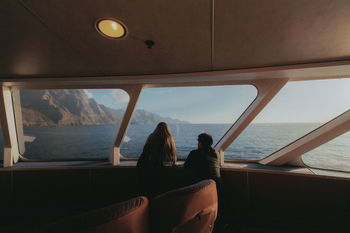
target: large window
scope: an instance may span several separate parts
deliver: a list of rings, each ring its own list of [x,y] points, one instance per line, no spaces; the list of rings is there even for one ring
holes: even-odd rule
[[[34,160],[93,159],[107,159],[111,153],[119,126],[123,116],[129,97],[127,93],[121,89],[85,90],[74,90],[21,90],[13,94],[15,106],[16,119],[17,127],[23,127],[23,135],[19,135],[20,152],[24,158]]]
[[[309,152],[305,153],[302,157],[303,162],[308,166],[315,168],[327,169],[341,171],[350,172],[350,131],[320,146]]]
[[[197,138],[198,134],[205,132],[212,134],[215,144],[238,118],[255,98],[257,94],[256,87],[249,85],[236,85],[234,86],[187,87],[156,88],[144,89],[141,95],[130,126],[121,148],[121,154],[126,157],[137,158],[141,153],[145,142],[149,134],[152,133],[158,123],[164,121],[169,125],[177,147],[177,156],[184,159],[190,151],[197,148]]]
[[[261,159],[267,156],[285,146],[340,114],[346,111],[350,108],[350,79],[339,79],[335,80],[327,80],[307,81],[289,82],[262,111],[257,117],[242,133],[231,145],[225,152],[225,158],[234,159]]]

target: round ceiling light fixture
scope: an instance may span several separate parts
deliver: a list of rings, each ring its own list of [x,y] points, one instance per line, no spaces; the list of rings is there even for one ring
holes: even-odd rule
[[[112,39],[119,39],[123,38],[127,35],[127,31],[125,25],[119,21],[115,19],[109,18],[103,18],[105,19],[100,19],[96,21],[96,28],[99,33],[103,36]]]

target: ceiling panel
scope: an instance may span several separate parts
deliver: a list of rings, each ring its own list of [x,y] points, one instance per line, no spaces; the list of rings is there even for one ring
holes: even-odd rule
[[[214,47],[213,66],[215,70],[258,67],[316,62],[346,59],[350,59],[350,0],[344,0],[225,0],[215,1],[214,34]]]
[[[98,73],[97,69],[86,59],[73,50],[54,35],[48,30],[36,19],[15,1],[11,0],[0,0],[0,77],[52,76],[54,75],[63,76],[69,74],[76,74],[85,75]]]
[[[76,50],[101,71],[103,75],[138,74],[189,72],[211,69],[211,0],[187,1],[173,1],[155,0],[151,1],[137,0],[132,1],[128,0],[49,0],[45,1],[39,0],[23,0],[23,5],[32,11],[52,32],[65,41],[68,45]],[[120,20],[127,26],[129,33],[125,39],[118,40],[106,39],[97,33],[94,26],[95,21],[102,17],[112,17]],[[153,40],[155,44],[151,49],[145,45],[144,40]]]

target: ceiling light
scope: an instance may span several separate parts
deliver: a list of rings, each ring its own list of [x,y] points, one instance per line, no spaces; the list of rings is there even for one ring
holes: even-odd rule
[[[117,39],[119,39],[125,37],[127,33],[126,28],[121,22],[114,19],[101,19],[97,21],[96,26],[98,32],[102,35],[108,38]]]

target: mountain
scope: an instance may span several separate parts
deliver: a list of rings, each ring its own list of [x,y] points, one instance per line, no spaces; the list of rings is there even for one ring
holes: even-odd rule
[[[165,122],[171,124],[184,124],[189,122],[187,122],[167,117],[163,117],[153,113],[140,109],[135,111],[133,119],[131,123],[132,124],[143,124],[141,125],[148,124],[152,124],[160,122]]]
[[[88,97],[84,90],[20,90],[20,96],[22,115],[22,121],[25,126],[45,126],[78,125],[104,125],[120,123],[124,114],[124,110],[120,109],[113,109],[97,103],[94,99]],[[170,123],[187,123],[182,121],[170,118],[162,117],[156,114],[142,110],[136,110],[133,119],[132,124],[151,124],[163,121]]]

